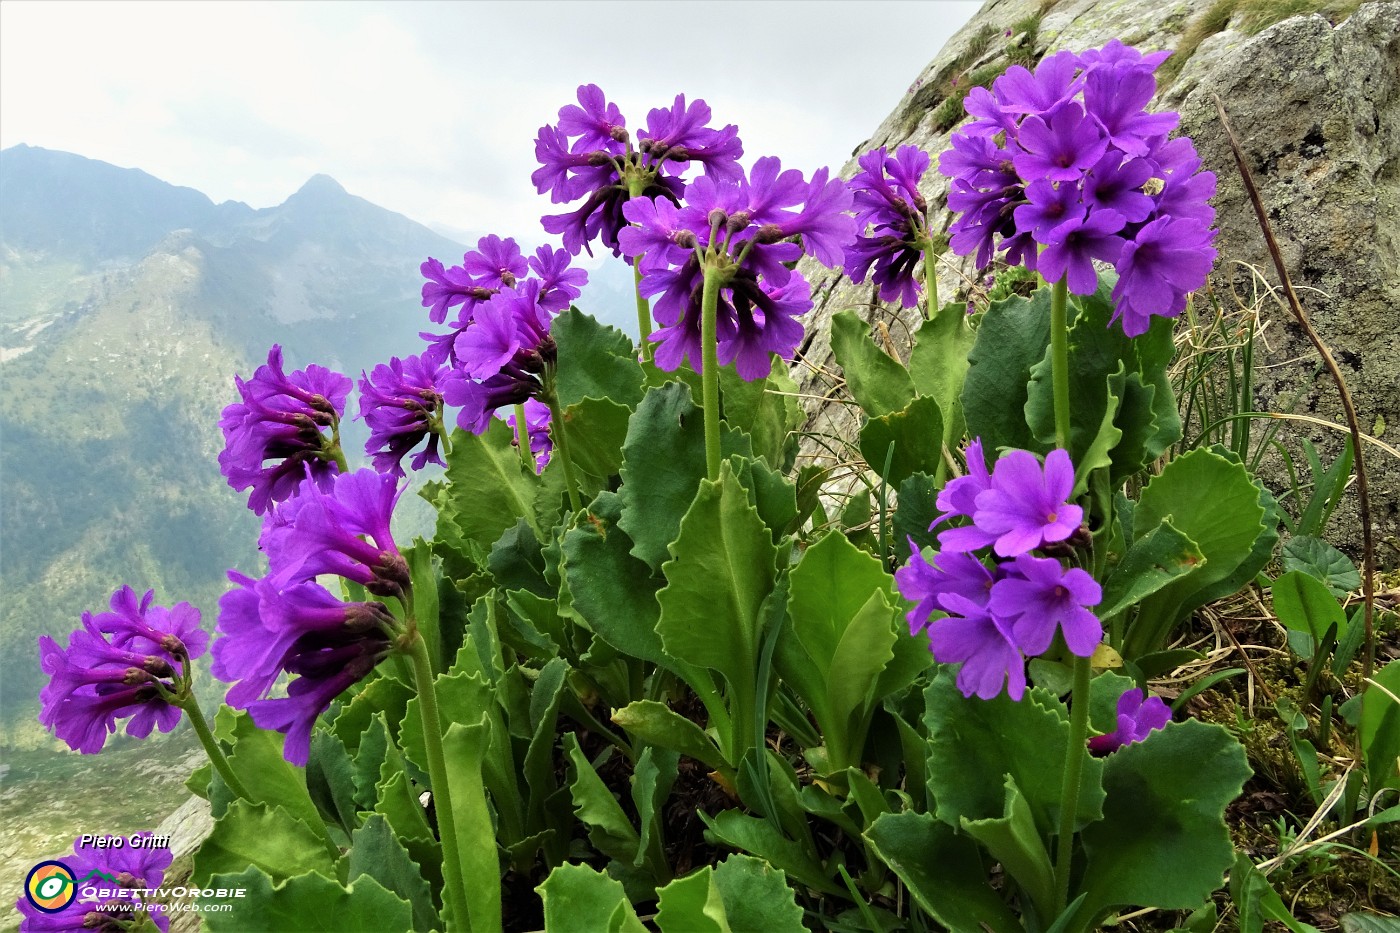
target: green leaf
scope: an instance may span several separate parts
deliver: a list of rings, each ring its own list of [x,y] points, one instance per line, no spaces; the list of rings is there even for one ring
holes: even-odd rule
[[[1340,918],[1341,930],[1345,933],[1396,933],[1396,925],[1394,919],[1380,916],[1356,913],[1349,913]]]
[[[647,857],[653,859],[653,868],[664,877],[670,874],[663,849],[664,807],[678,774],[679,754],[674,751],[653,745],[645,748],[638,757],[632,778],[632,797],[637,811],[640,830],[637,853],[632,863],[633,867],[640,868]]]
[[[1005,789],[1005,810],[1002,818],[977,820],[962,819],[962,829],[983,844],[1032,901],[1041,922],[1048,922],[1054,916],[1055,880],[1050,857],[1038,832],[1029,806],[1013,780],[1008,774]]]
[[[1266,495],[1241,464],[1216,451],[1201,448],[1171,460],[1145,487],[1133,515],[1135,529],[1152,529],[1168,519],[1175,529],[1195,543],[1204,559],[1194,571],[1179,577],[1141,602],[1138,616],[1126,635],[1123,656],[1130,660],[1161,647],[1176,621],[1207,599],[1228,594],[1214,590],[1218,584],[1232,592],[1237,582],[1250,580],[1268,558],[1268,543],[1275,532],[1265,527],[1266,507],[1260,500]]]
[[[643,742],[669,749],[701,762],[713,770],[725,770],[731,767],[713,741],[699,726],[662,703],[654,700],[638,700],[613,713],[612,721]]]
[[[1325,584],[1304,571],[1294,570],[1286,573],[1275,580],[1270,589],[1274,611],[1279,621],[1290,630],[1311,636],[1316,641],[1320,641],[1334,624],[1338,633],[1346,631],[1347,619],[1343,608]]]
[[[572,598],[573,610],[593,632],[622,653],[665,667],[671,663],[655,630],[661,611],[655,595],[661,584],[647,564],[633,556],[634,542],[618,524],[622,509],[621,496],[603,491],[589,506],[587,518],[565,532],[562,546],[564,558],[563,570]]]
[[[712,817],[700,811],[700,816],[709,828],[708,834],[724,844],[762,858],[812,889],[833,895],[843,895],[842,889],[831,881],[829,873],[817,858],[815,853],[789,838],[771,821],[745,815],[736,810],[726,810]]]
[[[1193,541],[1174,527],[1169,520],[1164,520],[1145,535],[1132,544],[1104,583],[1099,613],[1101,618],[1107,619],[1138,603],[1182,576],[1194,572],[1204,561],[1204,556]]]
[[[555,868],[541,885],[535,888],[542,898],[546,933],[648,933],[629,904],[622,883],[584,864],[563,864]]]
[[[733,933],[728,923],[723,900],[717,886],[713,882],[713,870],[707,866],[687,877],[674,880],[658,891],[658,912],[655,921],[661,933]]]
[[[1079,916],[1084,919],[1117,906],[1149,905],[1170,909],[1193,909],[1222,884],[1224,874],[1234,861],[1234,851],[1224,819],[1225,806],[1238,795],[1251,773],[1243,748],[1220,726],[1191,721],[1169,724],[1143,741],[1127,745],[1108,757],[1102,781],[1106,792],[1103,820],[1086,827],[1081,835],[1088,857],[1082,889],[1088,894]]]
[[[682,383],[668,383],[660,388],[649,390],[630,419],[623,450],[624,460],[620,470],[623,483],[619,491],[622,507],[618,523],[633,541],[632,554],[656,570],[670,556],[667,547],[677,537],[681,520],[695,497],[700,480],[706,476],[702,412],[692,401],[690,388]]]
[[[970,837],[960,834],[928,813],[905,811],[880,816],[864,835],[877,856],[902,880],[917,904],[946,928],[957,931],[991,930],[995,933],[1020,933],[1024,928],[991,886],[979,849]]]
[[[1003,789],[1007,774],[1012,777],[1027,803],[1042,835],[1049,836],[1057,830],[1069,731],[1067,715],[1059,701],[1043,689],[1031,688],[1019,703],[1002,694],[990,701],[962,696],[951,671],[940,668],[925,692],[925,724],[928,731],[928,792],[936,802],[936,816],[951,826],[960,827],[963,819],[979,820],[1000,818],[1006,812]],[[1081,748],[1074,751],[1085,756],[1076,824],[1081,826],[1101,818],[1104,793],[1101,785],[1104,763]]]
[[[1319,538],[1308,536],[1297,536],[1289,539],[1283,546],[1281,558],[1284,571],[1303,571],[1322,582],[1339,598],[1361,587],[1360,573],[1350,559],[1338,549]]]
[[[283,757],[284,735],[274,731],[259,729],[245,710],[237,712],[230,724],[222,710],[218,718],[224,720],[226,729],[231,727],[233,747],[228,756],[229,765],[251,795],[250,802],[278,806],[329,842],[320,814],[308,791],[305,771],[290,763]],[[223,807],[232,797],[231,792],[219,782],[215,782],[212,810],[216,818],[223,814]]]
[[[443,737],[443,753],[449,784],[461,871],[466,883],[468,922],[462,925],[470,929],[501,930],[502,909],[500,880],[501,874],[496,837],[487,801],[482,772],[492,731],[488,725],[488,717],[484,714],[472,722],[444,720],[450,723]]]
[[[789,374],[787,362],[775,357],[771,373],[764,380],[744,381],[731,366],[720,368],[720,381],[723,417],[730,427],[749,434],[752,439],[754,456],[763,458],[771,468],[783,473],[790,471],[796,452],[796,445],[790,442],[793,432],[805,422],[806,417],[796,398],[798,387]]]
[[[1294,933],[1319,933],[1316,927],[1296,920],[1284,905],[1282,899],[1246,853],[1239,852],[1230,871],[1230,895],[1236,906],[1240,933],[1262,933],[1266,919],[1278,922]]]
[[[348,703],[344,704],[332,722],[331,729],[352,753],[358,749],[360,740],[376,715],[380,714],[389,736],[396,736],[408,702],[414,692],[398,679],[386,677],[377,677],[364,684]]]
[[[894,516],[894,541],[896,553],[902,564],[910,555],[908,541],[912,538],[917,548],[936,547],[937,533],[930,530],[930,525],[943,514],[937,507],[936,502],[939,490],[932,476],[916,472],[901,482],[898,487],[898,506]]]
[[[573,404],[562,410],[573,465],[586,478],[592,478],[591,488],[606,488],[606,480],[618,471],[622,462],[622,447],[627,435],[629,420],[633,410],[611,399],[588,398]]]
[[[640,836],[607,786],[598,775],[593,765],[583,753],[574,732],[566,732],[562,737],[563,748],[569,759],[573,776],[569,786],[578,820],[588,827],[589,839],[599,851],[623,863],[632,863],[638,854]]]
[[[604,325],[591,316],[572,307],[556,316],[551,325],[550,334],[558,348],[559,364],[556,373],[556,389],[561,407],[567,408],[586,398],[611,400],[629,408],[635,406],[642,396],[644,377],[631,341],[621,330]]]
[[[922,324],[916,333],[909,361],[909,373],[918,394],[934,397],[943,416],[942,443],[953,449],[963,435],[966,425],[960,398],[969,366],[968,355],[975,343],[976,333],[970,326],[965,305],[950,301]]]
[[[208,887],[245,890],[247,896],[230,899],[213,898],[201,901],[202,906],[214,908],[201,912],[201,926],[210,933],[247,933],[254,930],[264,933],[407,933],[415,928],[411,906],[371,877],[363,875],[347,887],[322,874],[312,872],[287,879],[279,885],[254,865],[237,874],[222,874],[211,880]],[[235,905],[233,910],[225,911],[220,906],[229,903]]]
[[[438,925],[438,908],[434,901],[432,891],[419,865],[412,860],[407,850],[394,834],[386,819],[381,814],[371,814],[353,835],[348,860],[347,878],[352,884],[362,876],[371,877],[386,889],[409,903],[412,913],[412,929],[429,931]]]
[[[838,363],[842,366],[850,393],[868,416],[876,417],[903,410],[915,397],[914,385],[909,373],[901,363],[876,347],[870,336],[868,326],[854,310],[842,310],[831,317],[831,347]]]
[[[804,933],[803,912],[796,902],[793,889],[787,882],[784,872],[760,859],[734,853],[714,868],[714,881],[720,892],[729,924],[733,933]]]
[[[969,436],[981,438],[988,453],[1002,448],[1041,449],[1026,422],[1025,412],[1031,369],[1047,355],[1049,350],[1050,290],[1042,287],[1029,300],[1015,296],[993,303],[980,318],[961,397]]]
[[[305,776],[307,788],[323,821],[337,824],[348,833],[359,825],[358,807],[355,800],[355,772],[354,765],[344,746],[334,734],[324,729],[316,729],[313,733]]]
[[[670,548],[673,558],[661,568],[668,585],[657,594],[662,609],[657,628],[667,655],[688,664],[708,668],[722,674],[729,686],[728,698],[736,732],[746,738],[751,733],[757,708],[756,677],[763,603],[775,584],[777,551],[767,530],[726,461],[716,482],[705,480],[681,523],[679,535]],[[735,736],[723,744],[727,756],[733,757]]]
[[[540,527],[535,511],[535,500],[542,481],[534,473],[523,470],[519,455],[512,443],[512,431],[504,421],[492,418],[489,428],[481,436],[460,430],[453,432],[446,476],[449,484],[439,502],[439,520],[449,522],[458,528],[461,539],[487,549],[520,519],[526,519],[539,539]]]
[[[1362,696],[1361,722],[1358,732],[1368,775],[1370,791],[1374,794],[1384,787],[1400,787],[1400,661],[1392,660],[1375,675]]]
[[[333,848],[303,821],[289,814],[283,807],[259,803],[254,804],[240,798],[233,801],[222,816],[215,820],[212,832],[195,853],[192,881],[202,885],[218,874],[256,866],[278,880],[311,871],[334,876]]]
[[[439,566],[441,562],[435,559],[430,545],[417,537],[412,547],[403,553],[409,567],[414,600],[414,616],[428,648],[429,657],[435,672],[440,672],[447,667],[439,625]]]
[[[896,486],[914,473],[933,473],[940,468],[942,460],[943,419],[937,401],[929,396],[919,396],[911,401],[904,409],[869,419],[860,431],[860,447],[862,458],[878,473],[884,470],[888,452],[893,443],[893,453],[889,457],[889,470],[883,479]]]

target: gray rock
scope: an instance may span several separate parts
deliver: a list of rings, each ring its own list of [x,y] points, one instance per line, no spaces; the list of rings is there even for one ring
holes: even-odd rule
[[[1232,288],[1246,295],[1254,291],[1251,265],[1277,281],[1213,106],[1213,93],[1224,100],[1253,169],[1293,278],[1312,321],[1340,363],[1356,401],[1362,427],[1393,446],[1400,415],[1400,137],[1400,2],[1364,3],[1354,15],[1335,27],[1318,15],[1290,18],[1252,37],[1229,28],[1203,41],[1159,99],[1158,107],[1182,111],[1182,132],[1193,136],[1207,168],[1216,172],[1220,260],[1209,287],[1228,305]],[[802,357],[793,367],[810,417],[808,431],[853,439],[860,414],[842,402],[840,368],[830,354],[829,319],[836,311],[854,307],[870,322],[887,327],[894,350],[905,357],[919,313],[879,303],[870,288],[808,262],[802,269],[813,283],[815,300]],[[1143,49],[1175,48],[1201,5],[1175,0],[1061,0],[1043,14],[1036,40],[1036,53],[1099,46],[1116,36]],[[987,26],[995,31],[991,51],[978,59],[996,63],[1005,29],[1043,8],[1030,0],[990,0],[925,70],[904,100],[854,152],[841,174],[848,178],[858,170],[854,157],[877,146],[919,145],[936,155],[948,146],[949,133],[936,130],[931,116],[963,52]],[[1267,302],[1261,309],[1262,347],[1256,347],[1256,409],[1303,415],[1345,426],[1335,388],[1316,364],[1318,358],[1285,307]],[[1400,553],[1400,460],[1368,444],[1372,504],[1381,566],[1394,566]],[[1311,438],[1329,459],[1340,450],[1343,434],[1305,422],[1286,422],[1278,437],[1299,460],[1301,438]],[[939,290],[943,300],[966,293],[979,278],[969,259],[947,254],[940,263]],[[1347,496],[1328,536],[1356,554],[1361,534],[1354,497]],[[931,168],[922,189],[931,204],[946,203],[947,181]],[[1266,462],[1264,476],[1277,493],[1289,486],[1282,470]],[[816,459],[831,454],[809,441],[803,452]]]

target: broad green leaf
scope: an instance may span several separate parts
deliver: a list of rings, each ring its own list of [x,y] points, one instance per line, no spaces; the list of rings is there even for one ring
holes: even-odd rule
[[[382,714],[382,719],[390,737],[396,737],[408,702],[414,696],[411,688],[394,678],[377,677],[365,684],[346,704],[342,705],[332,722],[331,728],[350,751],[355,751],[361,738],[377,714]]]
[[[562,736],[563,748],[572,766],[573,776],[569,786],[578,820],[587,826],[590,840],[599,851],[625,864],[633,862],[638,852],[640,837],[614,796],[582,751],[575,734],[569,731]]]
[[[453,432],[446,476],[449,484],[439,502],[440,519],[453,523],[459,530],[462,539],[486,550],[519,519],[525,519],[540,538],[540,527],[534,508],[541,481],[533,472],[524,471],[518,452],[512,443],[512,432],[506,422],[492,418],[488,428],[481,436],[460,430]]]
[[[306,786],[323,822],[336,825],[348,833],[359,825],[358,808],[355,799],[355,766],[344,746],[334,734],[323,729],[313,731],[308,763],[305,772]]]
[[[553,589],[544,577],[545,563],[541,546],[528,522],[521,518],[512,528],[506,530],[490,549],[487,565],[496,586],[503,592],[526,590],[542,598],[553,597]],[[452,658],[445,658],[442,666],[433,668],[439,673],[446,669]]]
[[[225,873],[210,880],[208,887],[245,890],[247,896],[230,899],[212,898],[201,902],[212,909],[201,913],[202,928],[212,933],[403,933],[416,929],[410,904],[386,889],[372,877],[362,875],[347,887],[320,873],[311,872],[286,879],[280,885],[254,865],[239,873]],[[233,910],[225,911],[220,906],[229,903],[235,905]]]
[[[640,868],[647,857],[653,858],[653,869],[663,873],[663,877],[670,874],[662,847],[664,822],[663,809],[678,774],[679,752],[652,745],[645,748],[639,756],[632,777],[632,797],[637,811],[640,830],[637,852],[632,866]]]
[[[435,559],[430,544],[416,537],[413,546],[403,553],[409,567],[413,595],[414,617],[425,641],[434,672],[440,672],[446,669],[447,656],[443,652],[443,641],[439,628],[439,561]]]
[[[494,702],[490,687],[482,676],[459,673],[437,676],[434,686],[439,717],[441,724],[476,722]],[[405,756],[424,772],[428,771],[427,755],[424,738],[420,698],[415,697],[409,703],[401,729],[400,742]],[[464,646],[463,652],[470,650],[470,646]]]
[[[1133,515],[1134,528],[1149,530],[1166,521],[1196,545],[1204,560],[1193,571],[1177,578],[1142,601],[1137,618],[1126,635],[1123,654],[1129,661],[1160,647],[1180,617],[1214,594],[1213,587],[1246,576],[1251,579],[1269,555],[1257,553],[1256,545],[1274,533],[1265,527],[1266,507],[1260,502],[1263,494],[1242,465],[1215,451],[1201,448],[1171,460],[1145,487]]]
[[[550,328],[550,335],[557,345],[559,362],[556,374],[556,389],[561,407],[567,408],[586,398],[608,399],[631,408],[642,398],[643,373],[631,341],[622,331],[601,323],[591,316],[572,307],[554,318]]]
[[[784,872],[761,859],[734,853],[714,868],[714,881],[720,892],[732,933],[804,933],[803,912],[796,902],[793,889],[787,882]]]
[[[937,533],[930,530],[930,526],[943,513],[937,508],[936,501],[939,490],[935,485],[933,477],[922,473],[915,473],[902,481],[898,487],[898,507],[894,515],[894,542],[896,553],[902,564],[910,555],[909,540],[913,539],[915,548],[936,547]]]
[[[1347,624],[1345,611],[1325,584],[1304,571],[1293,569],[1275,580],[1270,589],[1274,611],[1279,621],[1290,630],[1311,636],[1316,641],[1320,641],[1334,624],[1338,634],[1345,632]]]
[[[713,869],[707,866],[688,876],[674,880],[658,891],[658,910],[655,922],[662,933],[732,933],[726,914],[723,899],[713,879]]]
[[[919,395],[933,396],[943,416],[942,443],[953,449],[964,434],[966,424],[962,413],[961,394],[969,365],[968,355],[975,342],[976,332],[971,328],[965,305],[950,301],[922,324],[916,334],[909,361],[909,374]]]
[[[278,806],[328,841],[320,814],[307,789],[307,779],[304,770],[288,762],[283,755],[285,736],[279,732],[259,729],[246,711],[238,711],[231,724],[233,748],[228,757],[229,766],[243,783],[251,796],[250,802]],[[233,795],[221,782],[213,782],[211,809],[217,819]],[[221,710],[220,719],[226,718]]]
[[[971,837],[960,834],[928,813],[904,812],[881,815],[864,835],[875,853],[904,883],[917,904],[946,928],[957,931],[991,930],[995,933],[1021,933],[1023,928],[1015,916],[990,885],[981,853]]]
[[[749,434],[752,439],[754,456],[763,458],[774,471],[789,472],[796,454],[796,444],[790,442],[792,432],[802,425],[806,417],[796,398],[797,386],[789,374],[787,362],[775,357],[772,370],[765,379],[750,382],[742,379],[732,367],[723,367],[720,371],[721,400],[724,420],[730,427]]]
[[[1102,780],[1106,793],[1102,821],[1091,824],[1081,834],[1088,860],[1081,888],[1088,894],[1079,916],[1084,920],[1114,906],[1149,905],[1170,909],[1193,909],[1222,884],[1225,872],[1234,862],[1234,851],[1224,819],[1225,806],[1237,796],[1251,773],[1243,748],[1220,726],[1189,721],[1169,724],[1143,741],[1128,745],[1108,756]]]
[[[372,813],[354,833],[348,857],[347,879],[353,884],[362,875],[372,878],[386,889],[409,903],[412,911],[413,930],[430,930],[438,925],[438,908],[434,901],[433,893],[419,865],[412,860],[407,850],[394,834],[386,819],[381,815]]]
[[[1018,703],[1004,694],[990,701],[966,697],[957,689],[951,669],[940,669],[925,692],[925,724],[928,731],[928,791],[936,803],[936,816],[951,826],[960,827],[963,819],[995,819],[1004,815],[1004,785],[1007,774],[1013,778],[1029,806],[1041,833],[1048,836],[1057,830],[1069,724],[1064,707],[1052,695],[1032,687]],[[1104,765],[1084,748],[1074,750],[1084,757],[1076,825],[1081,826],[1101,818],[1104,793],[1101,784]]]
[[[683,662],[716,671],[725,677],[735,730],[751,730],[757,709],[756,678],[763,604],[775,582],[777,551],[767,530],[727,462],[722,464],[719,480],[701,482],[699,493],[682,520],[678,537],[670,547],[672,558],[661,568],[668,585],[657,594],[662,609],[657,629],[667,654]],[[725,744],[726,755],[733,756],[735,741],[748,742],[748,733]]]
[[[1400,787],[1400,662],[1393,660],[1373,676],[1362,697],[1361,723],[1358,731],[1372,794],[1384,787]]]
[[[622,461],[622,446],[627,435],[629,420],[633,410],[611,399],[588,398],[570,405],[562,411],[570,454],[573,464],[589,488],[594,489],[606,488],[608,478],[619,471]]]
[[[648,933],[628,902],[624,889],[620,882],[584,864],[565,864],[557,866],[536,890],[542,899],[546,933]]]
[[[455,721],[447,728],[442,742],[456,832],[458,856],[466,888],[468,929],[501,930],[501,872],[496,838],[483,780],[482,768],[491,734],[487,716],[483,715],[472,722]]]
[[[883,473],[888,458],[889,470],[882,477],[892,485],[897,485],[915,473],[934,473],[940,469],[942,461],[943,418],[937,401],[930,396],[918,396],[901,410],[870,418],[861,429],[859,443],[862,457],[875,473]]]
[[[720,842],[763,859],[808,887],[832,895],[844,896],[842,889],[832,881],[828,872],[813,852],[789,838],[772,821],[745,815],[736,810],[726,810],[712,817],[701,811],[700,816],[709,828],[709,832]]]
[[[750,502],[754,505],[776,544],[787,534],[795,533],[799,528],[796,488],[793,482],[761,460],[736,455],[728,458],[729,463],[739,481],[749,493]]]
[[[906,368],[898,361],[879,349],[871,339],[869,327],[854,310],[843,310],[832,316],[831,323],[831,346],[837,362],[842,366],[850,393],[868,416],[877,417],[904,409],[915,397],[914,385]]]
[[[1350,913],[1340,917],[1341,929],[1344,933],[1396,933],[1396,925],[1393,918],[1357,913]]]
[[[1040,288],[1029,300],[1015,296],[993,303],[980,319],[961,398],[969,436],[981,438],[988,453],[1002,448],[1041,449],[1024,418],[1031,370],[1049,353],[1050,289]]]
[[[1000,818],[977,820],[962,819],[962,829],[983,844],[1032,901],[1042,922],[1049,922],[1054,916],[1055,882],[1051,860],[1036,826],[1029,806],[1009,774],[1006,778],[1004,815]]]
[[[222,816],[215,820],[212,832],[195,853],[192,880],[197,884],[204,884],[217,874],[238,871],[255,866],[279,880],[311,871],[334,875],[334,848],[302,820],[291,815],[281,806],[249,802],[240,798],[233,801]]]
[[[1204,558],[1196,544],[1173,526],[1169,520],[1164,520],[1145,535],[1133,543],[1109,575],[1103,586],[1103,597],[1098,610],[1101,618],[1107,619],[1138,603],[1178,578],[1193,572],[1204,563]]]
[[[1360,575],[1356,567],[1346,555],[1330,544],[1318,538],[1309,536],[1292,537],[1283,544],[1281,559],[1285,571],[1304,571],[1322,582],[1339,598],[1361,587]]]
[[[612,720],[630,734],[647,743],[667,748],[699,761],[714,770],[726,770],[731,766],[709,736],[696,724],[657,700],[638,700],[613,713]]]

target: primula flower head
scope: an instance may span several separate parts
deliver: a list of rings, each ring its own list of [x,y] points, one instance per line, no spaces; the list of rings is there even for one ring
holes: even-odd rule
[[[141,903],[146,899],[141,894],[130,898],[85,898],[82,892],[93,887],[91,882],[79,885],[75,900],[62,910],[51,913],[38,910],[22,895],[15,903],[21,918],[20,933],[108,933],[135,928],[141,918],[149,918],[162,933],[168,933],[170,924],[163,905]],[[99,875],[116,879],[116,886],[132,891],[159,888],[173,860],[171,849],[152,847],[148,844],[131,844],[118,848],[98,849],[91,837],[80,837],[74,842],[72,855],[60,858],[78,880]],[[152,833],[145,831],[133,835],[148,838]]]
[[[1093,261],[1112,263],[1121,278],[1114,294],[1118,319],[1130,337],[1146,331],[1151,315],[1174,317],[1185,307],[1186,295],[1202,286],[1214,260],[1211,197],[1215,190],[1215,175],[1198,171],[1201,164],[1188,138],[1167,139],[1179,122],[1178,114],[1145,111],[1155,92],[1153,73],[1167,53],[1143,54],[1116,41],[1078,55],[1064,50],[1041,61],[1034,73],[1014,65],[988,89],[974,89],[964,104],[974,119],[952,136],[952,148],[940,157],[940,171],[951,180],[948,207],[958,215],[949,229],[951,248],[960,255],[975,254],[978,267],[985,267],[998,250],[1009,263],[1037,271],[1048,281],[1064,281],[1074,294],[1090,294],[1098,287]],[[1189,220],[1198,226],[1174,227]]]
[[[281,347],[273,344],[266,364],[259,367],[248,381],[235,376],[235,385],[242,401],[224,407],[219,424],[225,438],[225,447],[218,457],[221,471],[235,490],[251,489],[248,506],[257,514],[264,514],[272,503],[283,501],[294,493],[308,472],[319,484],[338,470],[330,451],[352,382],[348,377],[315,364],[288,374],[284,373]],[[328,437],[323,429],[330,428],[333,434]]]
[[[50,679],[40,692],[40,722],[76,751],[91,755],[101,750],[108,734],[115,733],[118,720],[127,719],[126,733],[143,739],[154,729],[169,733],[178,722],[182,711],[169,700],[182,693],[190,661],[204,654],[209,637],[199,626],[199,611],[185,602],[168,609],[152,605],[153,591],[148,591],[138,604],[131,587],[121,587],[110,599],[111,612],[81,615],[82,628],[71,633],[66,650],[45,635],[38,640],[41,668]]]
[[[439,430],[441,426],[443,399],[439,384],[449,369],[445,364],[434,366],[420,356],[410,356],[405,359],[391,358],[389,363],[376,366],[370,375],[362,374],[360,382],[360,417],[365,420],[371,432],[365,448],[377,471],[403,477],[402,459],[426,438],[427,444],[411,461],[411,469],[422,470],[430,462],[446,466],[438,452]]]
[[[917,304],[919,288],[913,274],[922,261],[928,238],[927,204],[918,190],[918,184],[929,164],[929,155],[915,145],[900,146],[892,158],[883,146],[865,154],[857,161],[862,170],[849,181],[857,225],[857,236],[844,249],[845,270],[854,283],[863,283],[869,274],[878,286],[881,300],[899,300],[904,308]],[[955,157],[961,156],[969,167],[982,168],[989,157],[984,139],[967,144]],[[870,237],[863,233],[873,224]]]
[[[1126,745],[1145,740],[1152,731],[1164,728],[1171,719],[1171,709],[1158,697],[1145,695],[1142,690],[1134,688],[1126,691],[1121,695],[1117,704],[1117,729],[1109,734],[1091,737],[1088,741],[1090,750],[1097,755],[1110,753]]]

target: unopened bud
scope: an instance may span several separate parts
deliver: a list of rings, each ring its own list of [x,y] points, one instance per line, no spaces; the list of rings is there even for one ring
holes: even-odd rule
[[[687,149],[682,146],[673,146],[666,152],[665,157],[671,161],[684,162],[690,161],[691,157]]]
[[[159,643],[163,649],[173,655],[184,655],[187,651],[182,641],[173,634],[167,633],[162,635]]]
[[[130,667],[126,669],[123,679],[123,683],[129,686],[132,686],[149,682],[152,678],[145,670],[135,667]]]
[[[626,144],[630,138],[628,131],[623,126],[612,126],[609,131],[609,136],[616,142]]]
[[[502,282],[505,287],[515,287],[517,280],[514,274],[508,271],[502,271],[501,276]]]
[[[613,158],[611,154],[603,150],[599,150],[593,152],[588,155],[587,161],[590,166],[597,167],[608,165],[613,162]]]
[[[406,592],[411,586],[409,569],[403,557],[396,552],[384,552],[374,570],[374,577],[364,588],[375,596],[398,596]]]
[[[755,236],[755,241],[760,244],[771,244],[779,242],[783,240],[788,236],[779,225],[770,223],[760,226]]]
[[[723,210],[716,208],[709,212],[707,218],[707,222],[711,228],[722,226],[727,222],[728,216]]]
[[[151,675],[158,677],[168,677],[174,675],[174,670],[171,664],[165,659],[155,655],[151,655],[146,658],[143,665],[144,670]]]
[[[697,237],[692,231],[683,229],[672,232],[670,239],[676,245],[684,249],[691,249],[695,247],[697,243]]]
[[[751,214],[747,211],[739,211],[728,218],[727,225],[727,230],[732,233],[736,233],[747,228],[751,221]]]

